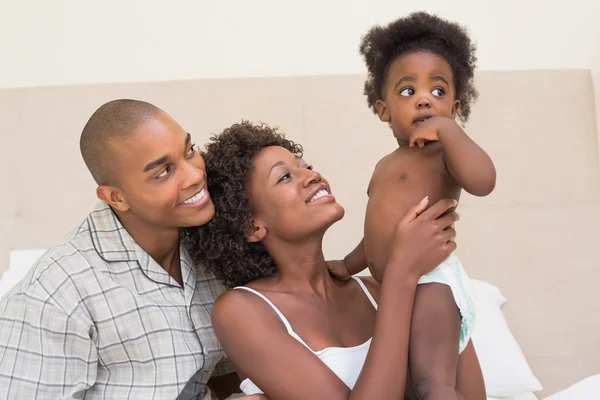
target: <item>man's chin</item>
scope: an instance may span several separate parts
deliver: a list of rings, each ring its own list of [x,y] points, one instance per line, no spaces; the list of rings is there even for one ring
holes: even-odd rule
[[[181,224],[181,228],[196,227],[201,226],[206,224],[213,218],[215,213],[214,207],[211,203],[211,205],[206,207],[201,210],[195,210],[190,213],[191,210],[186,213],[186,218],[180,218]]]

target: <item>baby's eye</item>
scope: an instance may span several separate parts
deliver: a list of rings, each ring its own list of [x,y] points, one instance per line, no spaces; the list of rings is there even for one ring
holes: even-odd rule
[[[446,94],[445,93],[444,89],[440,88],[435,88],[432,90],[432,94],[437,97],[442,97]]]
[[[413,88],[405,88],[401,90],[400,95],[403,96],[410,96],[414,95],[415,92]]]

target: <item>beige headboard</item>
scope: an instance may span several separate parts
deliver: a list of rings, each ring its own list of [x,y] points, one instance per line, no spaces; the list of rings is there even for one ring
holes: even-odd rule
[[[497,284],[509,300],[504,309],[512,330],[548,394],[600,370],[600,244],[600,181],[592,83],[589,71],[567,70],[560,71],[480,72],[476,79],[481,95],[466,129],[493,157],[498,171],[497,189],[489,198],[479,199],[464,196],[460,209],[463,217],[459,225],[459,252],[470,275]],[[94,185],[79,155],[78,136],[89,115],[104,101],[124,97],[148,100],[170,112],[201,143],[208,141],[209,134],[243,118],[277,125],[305,146],[306,158],[329,179],[339,201],[347,208],[346,218],[327,235],[326,250],[329,257],[341,257],[359,241],[366,200],[366,185],[376,161],[395,145],[389,130],[368,109],[362,93],[362,76],[312,77],[194,81],[0,90],[0,268],[1,274],[7,266],[9,249],[47,247],[81,220],[95,203]]]

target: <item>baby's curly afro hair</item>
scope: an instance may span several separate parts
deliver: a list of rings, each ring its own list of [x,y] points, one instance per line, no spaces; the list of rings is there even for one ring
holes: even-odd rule
[[[368,77],[364,87],[364,93],[367,97],[369,107],[377,114],[376,101],[382,99],[386,76],[390,66],[399,56],[410,52],[429,51],[445,59],[449,64],[453,72],[456,97],[460,102],[458,116],[463,122],[467,122],[471,109],[471,102],[477,99],[478,94],[473,84],[474,72],[476,65],[475,45],[469,37],[465,28],[458,24],[440,18],[425,12],[416,12],[405,17],[398,19],[384,27],[380,26],[373,27],[363,38],[360,45],[360,53],[364,58],[368,71]]]
[[[184,229],[182,235],[183,242],[194,262],[210,271],[228,287],[240,286],[258,278],[274,275],[276,268],[274,262],[261,243],[249,243],[246,238],[252,227],[252,210],[245,185],[249,173],[253,166],[253,158],[261,149],[271,146],[279,146],[302,158],[303,147],[288,139],[276,129],[263,124],[253,124],[247,121],[243,121],[226,129],[220,134],[212,137],[203,154],[206,165],[208,190],[215,206],[215,216],[210,222],[202,226]]]

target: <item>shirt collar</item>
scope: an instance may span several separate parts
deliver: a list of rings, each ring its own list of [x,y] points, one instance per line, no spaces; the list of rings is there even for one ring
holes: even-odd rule
[[[150,279],[157,282],[172,285],[179,286],[177,282],[143,249],[139,246],[118,219],[115,213],[108,204],[102,202],[89,214],[87,221],[93,244],[99,255],[107,262],[118,262],[137,261],[145,275]],[[180,261],[184,283],[188,285],[195,284],[196,272],[188,254],[183,247],[180,247]]]

